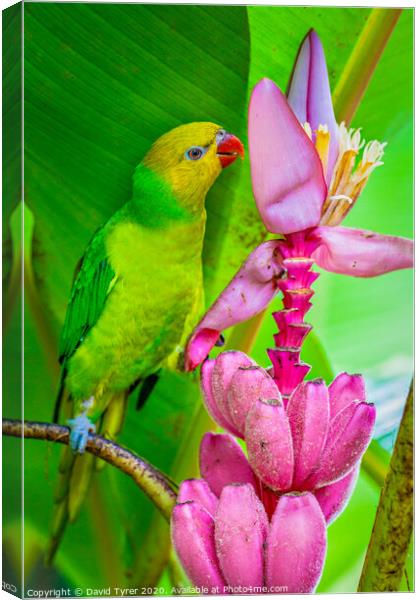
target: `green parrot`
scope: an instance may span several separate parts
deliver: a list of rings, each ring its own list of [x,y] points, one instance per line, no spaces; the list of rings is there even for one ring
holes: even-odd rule
[[[177,368],[186,340],[203,308],[202,264],[201,257],[206,218],[204,202],[208,191],[222,170],[245,152],[240,140],[217,125],[209,122],[197,122],[176,127],[158,139],[135,170],[132,198],[95,233],[84,254],[74,281],[61,334],[59,352],[62,371],[55,415],[57,421],[59,412],[71,427],[70,447],[65,448],[60,465],[60,480],[56,496],[51,539],[47,553],[47,562],[52,560],[67,522],[75,521],[87,491],[95,465],[95,456],[84,452],[90,431],[96,431],[112,439],[119,433],[124,417],[127,398],[137,383],[151,377],[163,366],[172,369]]]

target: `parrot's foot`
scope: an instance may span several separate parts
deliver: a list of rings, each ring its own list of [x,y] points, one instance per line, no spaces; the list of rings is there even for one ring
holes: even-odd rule
[[[73,452],[81,454],[85,451],[88,439],[90,433],[95,433],[96,429],[95,425],[90,420],[87,415],[87,410],[93,405],[93,398],[88,399],[90,400],[85,401],[82,405],[85,410],[83,412],[73,419],[68,420],[67,422],[70,427],[70,446]]]

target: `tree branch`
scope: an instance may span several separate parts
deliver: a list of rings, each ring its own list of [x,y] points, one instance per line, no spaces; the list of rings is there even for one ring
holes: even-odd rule
[[[139,456],[115,443],[100,436],[91,434],[89,437],[86,450],[130,476],[140,488],[153,502],[168,521],[176,501],[177,494],[176,485],[165,477],[161,472]],[[69,444],[69,428],[49,423],[3,419],[3,434],[8,436],[38,439],[65,444]]]

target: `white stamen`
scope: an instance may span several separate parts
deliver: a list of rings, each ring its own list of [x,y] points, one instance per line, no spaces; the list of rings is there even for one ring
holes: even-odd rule
[[[380,162],[384,154],[384,149],[387,143],[381,143],[375,140],[368,142],[364,149],[362,161],[364,164],[369,163],[375,164],[377,165],[384,163]]]
[[[348,196],[342,194],[338,194],[338,195],[331,196],[330,195],[329,200],[333,201],[337,201],[341,200],[349,203],[350,204],[354,203],[353,202],[352,198],[351,198]]]
[[[361,135],[361,129],[347,129],[343,121],[338,127],[339,141],[339,151],[331,181],[330,191],[331,195],[324,205],[324,211],[321,223],[329,225],[336,225],[340,223],[360,194],[373,170],[384,163],[381,162],[386,144],[375,140],[370,141],[366,144]],[[359,154],[363,147],[363,154]]]
[[[329,133],[328,125],[326,124],[320,124],[318,127],[317,132],[324,133]]]
[[[342,154],[348,150],[353,150],[357,153],[364,145],[366,141],[361,138],[361,128],[348,130],[343,121],[339,127],[340,149],[340,154]]]

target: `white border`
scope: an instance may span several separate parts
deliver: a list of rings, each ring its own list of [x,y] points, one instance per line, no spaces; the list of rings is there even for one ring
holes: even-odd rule
[[[151,0],[144,0],[142,4],[188,4],[253,5],[296,6],[343,7],[353,8],[356,7],[384,7],[407,8],[415,8],[415,4],[414,0],[399,0],[398,3],[387,0],[383,0],[378,3],[361,0],[354,4],[343,1],[337,1],[319,0],[315,2],[308,1],[304,3],[302,1],[290,0],[286,2],[270,1],[272,2],[246,2],[238,0],[222,1],[224,0],[214,0],[211,2],[203,2],[195,0],[182,0],[184,1],[168,0],[165,2],[154,2]],[[0,6],[2,10],[17,3],[10,0],[0,0]],[[392,593],[392,600],[401,600],[406,597],[404,593]],[[136,3],[122,0],[104,0],[99,3]],[[384,593],[371,593],[368,598],[376,599],[380,599],[384,598]],[[15,597],[2,590],[0,592],[0,600]],[[418,54],[418,46],[415,44],[415,75],[417,74]],[[415,173],[420,166],[417,155],[415,152]],[[342,596],[342,594],[328,594],[328,597],[332,599]],[[418,17],[415,9],[415,32],[418,30],[417,25]],[[417,77],[415,77],[415,100],[418,96],[417,91]],[[286,599],[295,597],[297,596],[283,594],[281,597]],[[417,128],[415,128],[415,142],[417,142],[419,134]],[[417,573],[417,555],[415,555],[415,576]],[[417,341],[417,322],[415,322],[415,341]],[[415,275],[416,293],[418,280],[417,272],[416,270]],[[417,261],[419,252],[416,244],[415,255]],[[415,233],[417,230],[417,214],[415,214]],[[84,0],[84,2],[93,2],[98,3],[97,0]],[[261,598],[261,596],[248,596],[248,598]],[[417,190],[415,185],[415,201],[416,203]],[[417,356],[414,362],[417,368]],[[417,509],[417,497],[414,505]],[[68,0],[54,0],[63,2]],[[23,512],[23,502],[22,504],[22,514]],[[405,309],[401,306],[400,310]],[[415,101],[415,110],[417,105]]]

